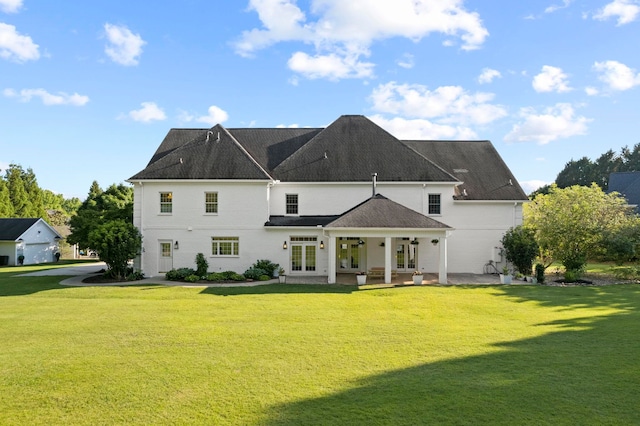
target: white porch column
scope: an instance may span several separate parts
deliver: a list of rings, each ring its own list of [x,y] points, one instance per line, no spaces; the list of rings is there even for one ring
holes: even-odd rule
[[[336,238],[332,236],[328,236],[328,284],[336,284]]]
[[[385,275],[384,277],[385,283],[391,283],[392,267],[392,238],[390,237],[385,237]]]
[[[447,245],[447,240],[446,236],[444,236],[439,238],[439,244],[440,248],[439,253],[439,275],[438,282],[441,284],[447,284],[447,252],[448,254]]]

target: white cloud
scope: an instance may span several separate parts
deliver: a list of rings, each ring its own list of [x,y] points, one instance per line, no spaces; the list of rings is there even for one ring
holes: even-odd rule
[[[312,57],[303,52],[295,52],[288,62],[288,65],[290,69],[303,75],[310,79],[325,78],[333,81],[346,78],[364,78],[373,76],[373,64],[358,61],[358,55],[348,55],[342,56],[333,53],[326,55],[317,55]]]
[[[590,86],[588,86],[584,88],[585,92],[588,96],[595,96],[599,94],[599,90],[597,88]]]
[[[611,61],[596,62],[593,67],[594,70],[600,73],[599,79],[608,85],[613,90],[624,91],[632,88],[635,86],[640,85],[640,75],[633,69],[619,62],[610,60]]]
[[[442,124],[438,124],[426,119],[408,119],[400,117],[396,117],[388,119],[380,115],[374,115],[369,117],[374,122],[398,138],[406,140],[425,140],[456,139],[460,140],[477,139],[477,135],[473,130],[468,127]]]
[[[65,105],[82,106],[89,102],[89,97],[75,93],[70,95],[64,92],[59,92],[56,94],[52,94],[41,88],[36,89],[23,89],[18,92],[12,89],[5,89],[3,92],[4,96],[12,98],[17,98],[23,102],[28,102],[33,98],[40,98],[44,105]]]
[[[483,68],[482,72],[478,77],[477,79],[478,83],[483,84],[490,83],[496,78],[501,78],[502,76],[500,72],[494,69],[488,68]]]
[[[16,13],[22,6],[22,0],[0,0],[0,10],[6,13]]]
[[[563,9],[568,7],[572,1],[573,0],[562,0],[562,4],[560,5],[555,4],[547,7],[544,12],[547,13],[552,13],[558,10]]]
[[[167,118],[164,112],[156,103],[152,102],[145,102],[141,103],[142,108],[137,110],[133,110],[129,112],[129,117],[135,121],[147,123],[154,121],[161,121]]]
[[[533,77],[532,85],[536,92],[556,92],[560,93],[567,92],[572,90],[567,81],[567,75],[563,72],[561,68],[545,65],[544,65],[541,72]]]
[[[409,69],[413,68],[415,63],[414,60],[414,55],[407,53],[405,53],[402,57],[402,58],[397,61],[397,65],[403,68]]]
[[[228,120],[228,113],[220,108],[214,105],[213,105],[208,108],[208,115],[202,116],[195,118],[195,121],[207,124],[213,126],[217,124],[222,123]]]
[[[116,63],[126,66],[138,65],[138,58],[142,52],[142,48],[146,43],[139,34],[133,34],[127,27],[123,26],[114,25],[107,23],[104,26],[107,37],[108,43],[105,47],[105,53]]]
[[[20,63],[30,60],[35,60],[39,59],[40,55],[37,44],[33,43],[32,39],[28,36],[19,34],[16,30],[15,26],[3,23],[0,23],[0,58],[9,60]]]
[[[532,141],[541,144],[546,144],[554,140],[579,135],[583,135],[587,133],[587,123],[593,120],[580,116],[576,116],[573,107],[569,104],[563,103],[559,103],[554,106],[546,108],[542,113],[538,113],[532,108],[523,108],[520,112],[520,116],[523,120],[521,123],[514,125],[510,133],[505,136],[504,140],[508,142],[527,142]]]
[[[617,27],[635,21],[640,13],[640,7],[636,1],[632,0],[615,0],[609,3],[592,16],[597,20],[606,20],[612,17],[617,17]]]
[[[436,2],[428,0],[397,0],[393,2],[374,0],[347,1],[341,0],[311,0],[310,13],[318,17],[313,21],[299,8],[294,0],[250,0],[249,11],[256,11],[264,28],[244,31],[235,45],[236,52],[243,56],[251,56],[254,52],[279,42],[294,41],[314,45],[315,53],[297,52],[289,61],[289,66],[296,71],[300,69],[311,78],[338,78],[342,75],[362,78],[371,77],[373,64],[364,63],[359,60],[360,56],[368,56],[371,44],[376,41],[396,37],[402,37],[417,41],[435,32],[449,37],[446,42],[450,44],[453,38],[461,40],[463,51],[480,48],[488,34],[478,14],[464,9],[461,0],[443,0]],[[345,72],[345,66],[351,70]],[[336,69],[326,69],[332,66]]]
[[[373,90],[371,97],[374,111],[416,118],[435,119],[444,124],[486,124],[505,116],[507,112],[502,106],[489,103],[495,96],[491,93],[469,93],[459,86],[442,86],[432,91],[426,86],[415,84],[399,84],[395,82],[380,85]]]

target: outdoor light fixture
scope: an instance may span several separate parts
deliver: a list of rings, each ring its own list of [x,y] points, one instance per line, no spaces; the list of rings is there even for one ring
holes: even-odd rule
[[[324,247],[324,243],[321,239],[320,244],[320,249],[324,249],[325,245]]]
[[[174,244],[174,249],[177,250],[179,249],[179,243],[177,240]]]
[[[285,250],[288,248],[286,240],[283,242],[283,244],[282,248]]]
[[[358,245],[363,245],[365,244],[364,240],[359,239],[361,240],[358,241]]]

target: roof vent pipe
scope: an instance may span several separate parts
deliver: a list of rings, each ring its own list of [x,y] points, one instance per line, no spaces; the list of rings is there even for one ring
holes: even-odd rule
[[[377,176],[377,173],[373,173],[371,174],[372,178],[372,197],[375,197],[376,195]]]

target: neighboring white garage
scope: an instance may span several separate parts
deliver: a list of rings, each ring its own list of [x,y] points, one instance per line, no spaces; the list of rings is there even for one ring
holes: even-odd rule
[[[61,235],[41,218],[0,218],[0,265],[38,264],[43,263],[55,262],[57,259],[56,253],[59,253],[59,242]]]

